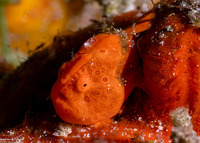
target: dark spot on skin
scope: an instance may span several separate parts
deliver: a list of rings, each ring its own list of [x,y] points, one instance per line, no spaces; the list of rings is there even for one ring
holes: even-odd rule
[[[60,91],[59,94],[58,92],[59,96],[61,99],[66,101],[68,99],[64,96],[66,95],[63,95]]]
[[[93,82],[98,82],[98,78],[95,78],[94,77]]]
[[[92,95],[99,95],[100,93],[99,92],[95,90],[96,91],[92,91],[91,90],[90,95],[94,96]]]
[[[101,72],[104,73],[105,69],[103,68],[102,67]]]
[[[96,75],[100,75],[100,71],[98,70],[96,71],[95,72]]]
[[[83,86],[84,87],[88,86],[87,85],[86,82]]]
[[[105,50],[100,50],[101,53],[105,53]]]
[[[101,63],[99,62],[97,62],[97,66],[100,67],[101,67]]]
[[[90,98],[86,95],[84,98],[84,99],[86,102],[90,102]]]
[[[108,80],[108,78],[107,77],[103,77],[102,81],[103,79],[103,82],[107,82]]]
[[[70,84],[68,84],[67,87],[70,91],[71,90],[73,89],[73,86]]]
[[[91,68],[88,68],[88,74],[91,75],[92,75],[92,71]]]

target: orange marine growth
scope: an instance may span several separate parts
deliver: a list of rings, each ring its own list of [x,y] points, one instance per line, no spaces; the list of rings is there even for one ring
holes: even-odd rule
[[[64,121],[75,124],[83,124],[87,125],[92,124],[105,119],[112,117],[117,114],[121,107],[124,101],[124,88],[121,84],[117,77],[117,73],[119,64],[122,58],[123,52],[122,47],[120,43],[120,37],[115,35],[107,34],[100,34],[89,39],[82,47],[72,60],[63,64],[59,72],[58,79],[54,85],[52,91],[51,96],[55,109],[57,113]]]

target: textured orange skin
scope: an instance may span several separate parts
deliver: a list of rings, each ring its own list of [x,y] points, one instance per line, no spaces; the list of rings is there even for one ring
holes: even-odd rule
[[[164,11],[163,13],[166,13],[166,17],[162,19],[155,24],[139,39],[137,44],[139,51],[139,53],[143,61],[144,85],[140,86],[149,96],[152,100],[151,105],[147,104],[143,104],[149,108],[152,104],[155,108],[156,106],[157,114],[162,116],[163,119],[168,116],[169,116],[169,112],[178,107],[182,106],[188,108],[191,116],[192,116],[192,121],[195,131],[200,135],[200,103],[199,105],[200,97],[199,89],[200,81],[200,74],[199,70],[200,60],[199,53],[200,55],[200,31],[199,27],[195,27],[190,24],[188,18],[180,11],[175,14]],[[169,30],[166,29],[168,26]]]
[[[145,84],[140,87],[147,92],[156,104],[160,104],[160,108],[162,112],[166,110],[167,114],[171,110],[176,108],[180,106],[183,106],[186,99],[185,91],[187,86],[185,81],[186,81],[185,71],[184,63],[180,60],[184,60],[188,57],[185,54],[186,50],[183,48],[178,48],[186,43],[180,42],[180,41],[185,33],[181,33],[185,30],[184,24],[180,23],[181,18],[177,15],[175,16],[170,16],[162,21],[159,22],[155,27],[150,29],[144,36],[139,39],[137,44],[139,51],[141,57],[143,61],[144,83]],[[163,32],[163,30],[168,24],[175,29],[177,29],[172,32]],[[158,37],[161,35],[165,36],[162,38]],[[179,87],[175,85],[181,84]],[[177,33],[178,36],[173,36]]]
[[[200,55],[199,57],[200,51],[200,29],[198,28],[189,28],[183,36],[181,37],[180,38],[181,43],[183,43],[183,50],[185,50],[187,54],[187,58],[183,59],[186,63],[187,67],[186,66],[184,70],[188,72],[185,73],[186,82],[185,83],[187,87],[185,90],[181,89],[184,91],[185,91],[186,96],[185,100],[186,100],[185,104],[189,107],[191,116],[192,116],[192,122],[194,126],[194,130],[200,135],[200,103],[199,105],[200,97],[199,89],[200,83],[200,71],[199,67],[200,63]]]

